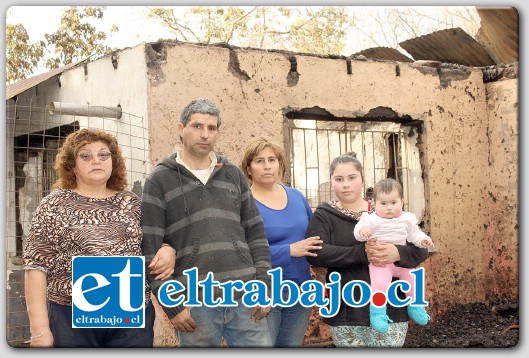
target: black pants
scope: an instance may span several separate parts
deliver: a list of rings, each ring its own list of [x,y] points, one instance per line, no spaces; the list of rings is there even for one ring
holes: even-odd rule
[[[54,347],[59,348],[85,348],[89,347],[98,348],[153,348],[154,331],[153,328],[155,316],[155,310],[151,301],[145,308],[145,328],[72,328],[72,306],[59,305],[59,304],[49,301],[48,308],[49,312],[50,328],[54,338]]]

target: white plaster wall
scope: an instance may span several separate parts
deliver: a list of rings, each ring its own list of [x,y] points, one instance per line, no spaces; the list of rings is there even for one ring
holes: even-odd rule
[[[31,89],[19,95],[17,101],[17,106],[30,106],[38,108],[46,108],[51,101],[77,104],[83,106],[107,106],[112,107],[121,106],[123,114],[121,118],[113,120],[92,117],[48,115],[48,118],[32,122],[31,131],[33,132],[78,120],[81,126],[105,129],[116,134],[124,155],[127,159],[127,168],[131,173],[130,184],[143,179],[144,173],[150,168],[145,164],[148,157],[148,129],[147,68],[144,56],[144,47],[142,45],[118,52],[118,67],[114,69],[110,55],[88,63],[86,67],[86,76],[84,66],[79,66],[62,73],[59,79],[51,79],[38,85],[38,91]],[[17,124],[14,135],[25,133],[27,129]],[[39,123],[43,123],[43,128],[39,128]]]
[[[147,68],[144,53],[144,45],[135,47],[118,52],[118,66],[115,70],[109,55],[88,63],[86,69],[82,66],[65,71],[57,78],[52,78],[18,95],[16,100],[7,100],[7,139],[6,158],[8,181],[7,206],[7,251],[15,249],[15,215],[13,146],[12,138],[19,135],[37,132],[76,121],[80,121],[80,126],[104,129],[115,134],[125,157],[128,174],[129,190],[136,183],[142,186],[143,180],[150,167],[148,163],[149,152],[148,139],[148,93]],[[90,106],[121,106],[123,114],[120,119],[105,119],[97,117],[72,116],[68,115],[50,115],[46,109],[51,101]],[[21,112],[15,121],[15,107]]]

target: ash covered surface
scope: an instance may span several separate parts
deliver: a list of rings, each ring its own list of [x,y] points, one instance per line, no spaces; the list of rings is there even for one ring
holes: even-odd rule
[[[519,311],[517,302],[500,301],[492,304],[481,303],[463,304],[454,305],[442,315],[433,319],[425,326],[420,326],[411,321],[405,342],[404,348],[506,348],[515,347],[519,340]]]

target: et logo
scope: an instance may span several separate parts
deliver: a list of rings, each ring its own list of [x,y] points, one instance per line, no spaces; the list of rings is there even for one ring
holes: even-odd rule
[[[72,260],[72,328],[144,328],[145,279],[144,268],[144,256],[74,256]]]

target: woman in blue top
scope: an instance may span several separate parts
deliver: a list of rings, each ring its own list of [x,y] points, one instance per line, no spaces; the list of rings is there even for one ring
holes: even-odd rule
[[[284,186],[281,182],[286,170],[283,148],[263,138],[258,138],[247,147],[240,166],[251,186],[251,190],[263,220],[271,252],[272,268],[281,267],[283,274],[282,279],[294,281],[298,286],[304,282],[312,279],[310,272],[310,265],[305,256],[318,256],[314,251],[321,249],[321,241],[319,237],[313,237],[305,238],[308,225],[312,212],[304,196],[299,190]],[[273,307],[267,317],[269,327],[274,347],[301,347],[311,312],[311,307],[304,307],[298,303],[291,307]],[[282,292],[284,302],[288,302],[288,290]]]

